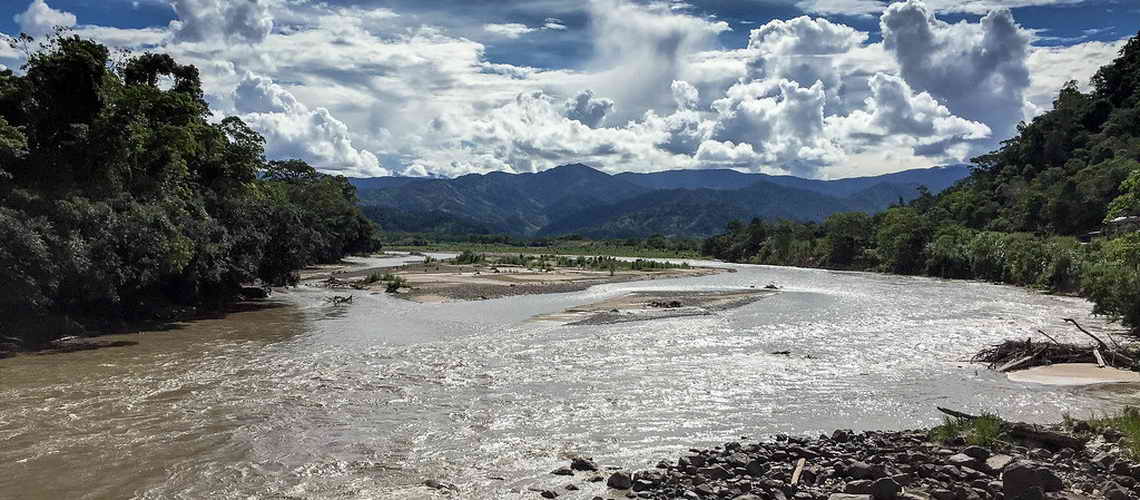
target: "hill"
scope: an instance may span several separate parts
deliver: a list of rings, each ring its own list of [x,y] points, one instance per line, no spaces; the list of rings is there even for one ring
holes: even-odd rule
[[[525,236],[577,233],[595,237],[625,237],[658,234],[674,236],[708,236],[720,230],[732,218],[785,219],[799,221],[819,221],[834,213],[853,210],[876,212],[886,209],[890,204],[917,198],[919,185],[925,185],[933,192],[940,192],[970,173],[964,166],[939,167],[902,172],[881,176],[834,180],[817,180],[743,173],[731,170],[687,170],[611,175],[578,163],[536,173],[514,174],[499,172],[448,179],[392,178],[352,179],[367,214],[388,231],[490,234],[497,233]]]

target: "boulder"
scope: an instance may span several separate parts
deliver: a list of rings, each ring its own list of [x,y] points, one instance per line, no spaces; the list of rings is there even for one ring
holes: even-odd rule
[[[844,489],[844,493],[855,494],[868,494],[872,493],[872,487],[873,481],[869,480],[855,480],[847,483]]]
[[[591,459],[586,457],[574,457],[571,461],[570,469],[578,471],[598,471],[599,469],[598,465]]]
[[[990,470],[996,472],[1000,472],[1014,460],[1011,456],[1003,454],[998,454],[990,457],[985,461],[986,467]]]
[[[1130,500],[1134,498],[1125,488],[1115,482],[1108,482],[1100,489],[1107,500]]]
[[[1007,466],[1002,473],[1003,491],[1006,499],[1012,499],[1034,488],[1040,488],[1042,492],[1051,492],[1060,491],[1063,487],[1061,480],[1053,471],[1039,464],[1031,462],[1020,461]]]
[[[960,451],[960,453],[968,456],[973,458],[977,460],[985,460],[989,458],[992,454],[988,449],[978,446],[970,446]]]
[[[890,477],[877,479],[870,486],[870,493],[873,500],[895,500],[902,490],[901,486]]]
[[[607,486],[611,488],[624,490],[632,488],[632,480],[628,473],[619,471],[612,474],[607,482]]]

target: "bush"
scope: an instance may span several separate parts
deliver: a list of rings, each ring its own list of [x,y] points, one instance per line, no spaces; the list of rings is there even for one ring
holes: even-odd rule
[[[1140,233],[1131,233],[1119,238],[1099,243],[1099,249],[1094,247],[1093,252],[1098,252],[1089,256],[1081,275],[1081,290],[1094,304],[1094,312],[1119,320],[1126,326],[1133,328],[1140,328]]]

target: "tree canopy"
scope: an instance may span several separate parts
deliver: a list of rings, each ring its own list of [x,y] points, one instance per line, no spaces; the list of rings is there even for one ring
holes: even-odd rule
[[[37,342],[47,340],[80,323],[99,325],[131,319],[150,319],[173,306],[217,305],[233,299],[244,284],[280,285],[295,282],[295,271],[312,263],[336,261],[347,254],[375,250],[374,228],[357,208],[355,190],[345,178],[322,174],[301,160],[266,161],[263,138],[236,117],[213,121],[196,67],[180,65],[167,54],[142,54],[112,66],[109,49],[95,42],[62,32],[30,54],[21,76],[9,70],[0,72],[0,237],[5,243],[0,249],[0,286],[13,293],[0,294],[0,328]]]

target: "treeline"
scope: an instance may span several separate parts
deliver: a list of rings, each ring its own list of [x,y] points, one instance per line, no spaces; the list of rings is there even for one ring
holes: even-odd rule
[[[357,209],[355,190],[344,178],[323,175],[302,161],[269,162],[264,157],[264,139],[235,117],[212,121],[196,67],[180,65],[168,55],[146,54],[113,61],[106,46],[62,33],[31,50],[21,76],[7,70],[0,73],[0,256],[0,331],[33,345],[82,330],[83,325],[107,329],[122,321],[163,317],[179,307],[203,305],[216,306],[236,298],[243,285],[280,285],[296,282],[295,271],[307,265],[377,248],[373,225]],[[28,47],[33,42],[24,36],[17,44]]]
[[[572,234],[549,237],[527,237],[502,234],[482,234],[460,233],[453,234],[435,233],[394,233],[387,230],[387,226],[381,225],[381,229],[385,230],[382,237],[384,244],[399,247],[422,247],[445,244],[501,245],[506,246],[536,248],[556,248],[570,246],[585,246],[596,244],[653,250],[679,252],[695,252],[702,247],[702,239],[674,236],[652,235],[645,238],[598,239],[578,234]],[[366,214],[370,207],[363,207]]]
[[[706,239],[702,248],[705,254],[736,262],[865,270],[984,280],[1080,294],[1093,300],[1096,312],[1121,320],[1127,327],[1140,328],[1140,234],[1133,218],[1140,212],[1140,36],[1127,42],[1114,62],[1100,69],[1092,79],[1093,92],[1083,94],[1072,81],[1061,90],[1053,110],[1019,127],[1019,134],[994,152],[974,159],[973,175],[937,197],[926,194],[904,206],[896,206],[874,216],[861,213],[837,213],[820,224],[758,221],[730,224],[725,234]]]

